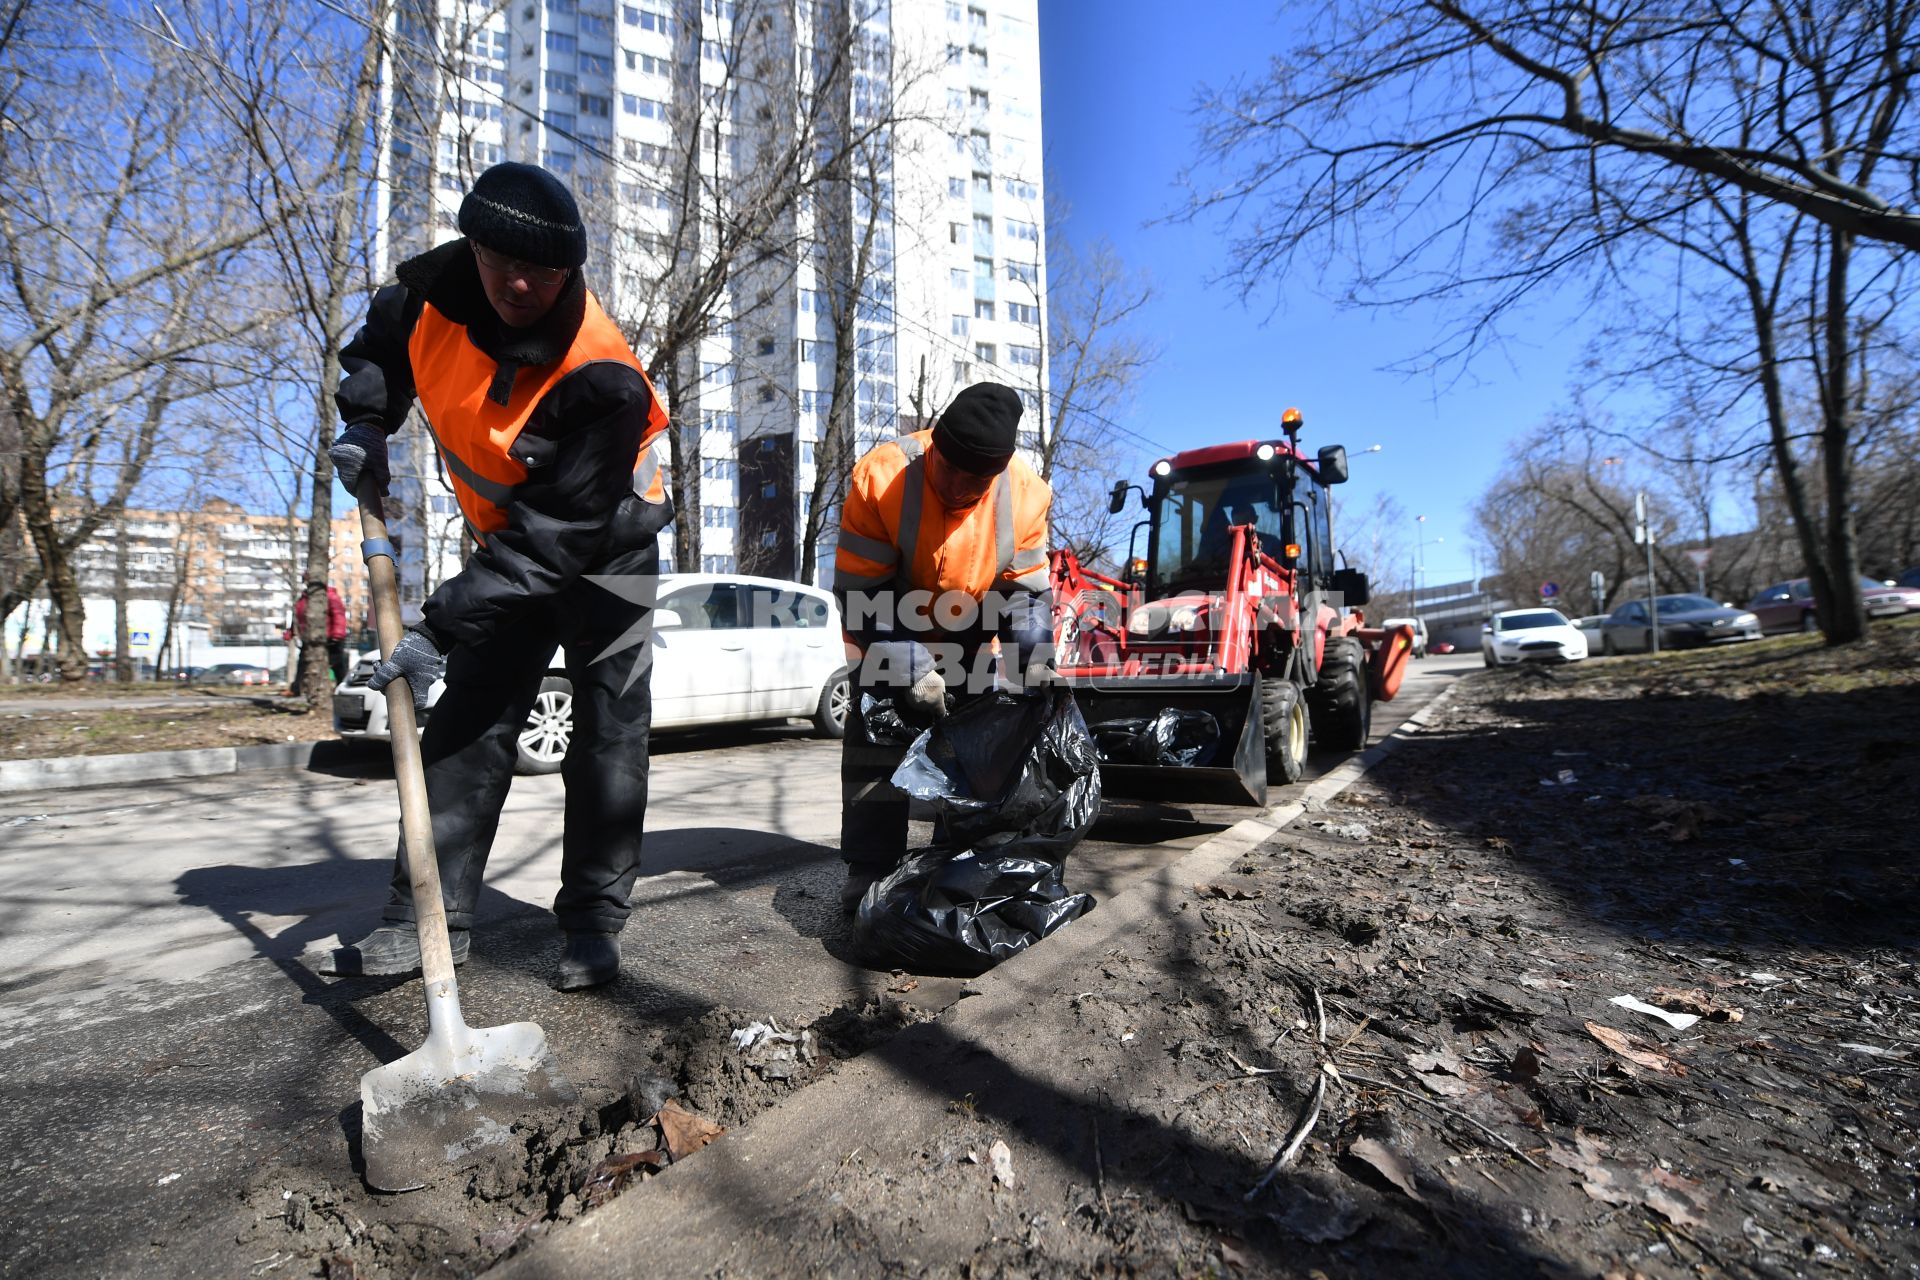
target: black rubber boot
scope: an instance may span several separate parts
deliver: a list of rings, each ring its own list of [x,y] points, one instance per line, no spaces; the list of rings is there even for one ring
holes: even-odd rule
[[[320,963],[320,973],[341,976],[402,976],[420,972],[421,955],[416,925],[409,923],[383,925],[355,943],[333,950]],[[470,949],[470,930],[452,929],[449,933],[453,961],[456,966],[465,963]]]
[[[619,934],[584,932],[567,932],[566,947],[552,985],[556,990],[569,991],[597,987],[613,980],[621,969]]]
[[[871,886],[882,877],[878,874],[863,871],[849,867],[847,878],[840,892],[840,904],[843,912],[850,915],[856,912],[860,903]]]

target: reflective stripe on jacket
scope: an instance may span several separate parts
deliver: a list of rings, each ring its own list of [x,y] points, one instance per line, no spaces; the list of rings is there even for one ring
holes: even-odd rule
[[[927,478],[924,454],[932,446],[930,429],[878,445],[856,462],[844,502],[835,562],[836,591],[925,590],[936,596],[954,590],[978,600],[992,589],[1044,592],[1048,586],[1046,548],[1051,489],[1016,455],[985,497],[969,508],[948,511]]]
[[[504,405],[488,395],[499,367],[496,361],[473,344],[464,325],[452,321],[430,302],[424,304],[407,342],[416,395],[469,530],[476,539],[506,527],[514,488],[527,479],[527,467],[511,449],[546,394],[565,377],[589,364],[606,361],[626,365],[639,373],[651,397],[649,419],[633,462],[633,490],[650,503],[663,504],[667,416],[640,363],[595,297],[588,293],[584,318],[567,352],[551,364],[518,367]]]

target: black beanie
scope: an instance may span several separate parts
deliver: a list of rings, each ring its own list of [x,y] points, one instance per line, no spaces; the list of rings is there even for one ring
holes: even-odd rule
[[[584,262],[587,251],[586,233],[576,201],[564,183],[540,166],[508,161],[491,167],[480,175],[461,204],[457,228],[471,240],[488,249],[534,265],[575,269]]]
[[[1018,395],[1011,388],[995,383],[977,383],[960,391],[940,416],[933,429],[933,441],[945,460],[960,469],[976,475],[995,475],[1005,470],[1018,442],[1018,423],[1024,408]]]

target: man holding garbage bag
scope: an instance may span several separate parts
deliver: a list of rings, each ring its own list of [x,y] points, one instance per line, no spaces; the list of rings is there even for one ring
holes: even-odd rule
[[[947,711],[949,695],[962,700],[988,692],[998,678],[1019,687],[1043,678],[1051,660],[1053,629],[1046,551],[1051,490],[1015,452],[1023,404],[1011,387],[981,382],[960,391],[932,427],[876,446],[855,464],[844,503],[833,578],[855,667],[854,696],[843,747],[841,850],[849,870],[840,901],[848,911],[905,856],[909,804],[888,782],[906,751],[900,732],[886,733],[890,711],[908,726],[924,726]],[[1001,642],[997,671],[991,655],[994,638]]]

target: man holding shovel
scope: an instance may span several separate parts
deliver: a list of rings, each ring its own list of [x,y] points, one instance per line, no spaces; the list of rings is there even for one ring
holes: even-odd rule
[[[554,986],[566,991],[604,984],[620,971],[619,939],[639,865],[647,789],[650,695],[642,606],[585,579],[589,574],[650,578],[658,572],[657,533],[673,516],[661,472],[667,417],[637,357],[581,279],[588,239],[575,200],[562,181],[537,166],[506,162],[481,173],[460,207],[459,238],[400,265],[397,282],[375,295],[365,327],[342,352],[344,377],[336,395],[345,428],[330,454],[348,492],[388,480],[386,436],[399,429],[416,399],[475,545],[465,568],[426,599],[420,617],[375,671],[372,689],[404,677],[422,710],[434,680],[447,681],[420,743],[454,961],[464,961],[484,870],[512,774],[521,730],[556,647],[563,647],[573,692],[573,738],[562,772],[566,792],[561,882],[554,908],[567,943]],[[420,969],[420,947],[402,852],[380,927],[325,959],[324,972],[403,975]]]

